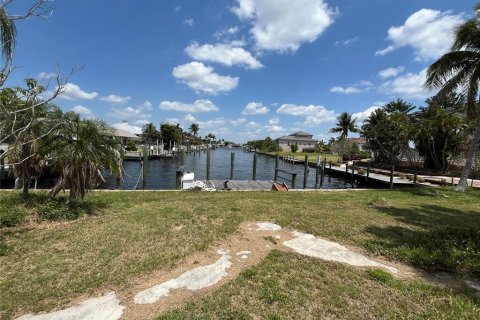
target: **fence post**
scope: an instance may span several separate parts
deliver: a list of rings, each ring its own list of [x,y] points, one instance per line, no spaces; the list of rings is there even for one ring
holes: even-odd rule
[[[206,169],[206,179],[207,181],[210,180],[210,160],[211,162],[210,155],[210,150],[207,150],[209,151],[205,151],[207,152]]]
[[[394,166],[392,165],[390,169],[390,189],[393,189],[393,184],[394,186],[393,182]]]
[[[305,155],[304,162],[304,173],[303,188],[306,189],[307,187],[308,171],[308,155]]]
[[[368,162],[367,165],[366,181],[366,184],[368,184],[370,172],[370,162]]]
[[[278,180],[278,176],[279,162],[279,156],[277,155],[275,159],[275,168],[274,177],[274,181],[277,181]]]
[[[234,166],[235,158],[235,154],[233,151],[231,154],[230,174],[230,180],[233,180],[234,174]]]
[[[147,174],[148,156],[148,152],[146,144],[144,144],[143,151],[143,190],[146,190],[147,186]]]
[[[318,155],[317,158],[316,169],[315,184],[315,188],[317,188],[319,187],[319,183],[320,167],[320,155]],[[323,167],[323,162],[322,165]]]
[[[252,176],[254,182],[256,179],[256,175],[257,159],[257,155],[258,154],[254,153],[253,160],[253,169]]]
[[[418,179],[417,173],[414,173],[414,186],[417,187],[417,183]]]
[[[292,175],[292,189],[295,189],[296,175],[298,174],[294,173]]]
[[[355,179],[354,175],[355,165],[355,161],[352,161],[352,174],[351,172],[352,176],[352,180],[355,180],[354,177]]]

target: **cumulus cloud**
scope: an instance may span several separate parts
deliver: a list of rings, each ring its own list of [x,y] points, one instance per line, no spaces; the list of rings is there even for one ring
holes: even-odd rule
[[[142,105],[145,110],[152,110],[153,105],[152,104],[149,100],[147,100],[142,104],[144,105]]]
[[[339,40],[334,43],[336,45],[341,45],[339,44],[346,46],[355,42],[359,41],[360,39],[361,38],[357,36],[349,39],[343,40]]]
[[[363,111],[354,113],[352,114],[352,118],[355,118],[356,120],[357,125],[361,126],[364,121],[376,110],[382,107],[383,103],[375,103],[374,105],[370,107]]]
[[[243,115],[254,115],[265,114],[269,112],[269,108],[265,106],[261,103],[257,102],[251,102],[249,103],[248,103],[242,112]]]
[[[283,104],[277,109],[277,113],[282,114],[297,116],[305,116],[305,123],[309,125],[316,125],[329,122],[332,122],[336,120],[335,112],[332,110],[328,110],[322,106],[312,105],[304,106],[306,105],[287,104]]]
[[[216,39],[220,39],[225,37],[228,38],[236,34],[240,31],[240,28],[237,26],[233,27],[231,27],[223,29],[216,31],[213,35]]]
[[[217,94],[221,92],[227,92],[236,88],[239,81],[238,77],[223,76],[215,73],[213,68],[204,65],[203,63],[194,61],[192,62],[174,67],[172,74],[177,79],[197,92],[204,92],[210,94]]]
[[[92,110],[88,108],[80,105],[79,105],[72,107],[71,111],[75,112],[75,113],[80,115],[85,118],[89,118],[93,117],[93,115],[91,111]]]
[[[144,113],[144,109],[141,106],[137,107],[127,106],[129,107],[121,108],[112,108],[109,114],[109,116],[122,120],[126,120],[138,118],[150,118],[152,114]]]
[[[463,21],[463,14],[454,14],[450,11],[442,11],[427,9],[422,9],[409,16],[403,25],[397,27],[393,26],[388,31],[388,38],[392,43],[384,49],[376,52],[375,55],[384,55],[397,49],[402,47],[409,46],[414,48],[415,60],[422,61],[426,61],[436,59],[449,50],[453,42],[453,29]]]
[[[138,126],[142,127],[147,124],[151,123],[151,121],[145,119],[141,119],[134,122],[134,124]]]
[[[220,110],[212,101],[203,99],[199,99],[192,103],[186,103],[175,101],[162,101],[159,106],[160,109],[165,110],[169,110],[173,111],[193,113],[206,112],[212,112]]]
[[[403,97],[408,98],[415,98],[422,99],[426,98],[434,93],[427,90],[424,86],[425,81],[426,77],[427,69],[423,69],[418,73],[408,73],[404,75],[397,77],[385,82],[382,87],[382,90],[388,94],[392,94]]]
[[[237,5],[231,9],[241,21],[248,21],[252,24],[250,32],[255,42],[256,49],[263,51],[292,52],[297,51],[301,44],[314,42],[333,22],[336,12],[330,8],[323,0],[237,0]]]
[[[210,44],[205,44],[200,46],[197,42],[194,42],[184,49],[186,53],[195,60],[207,62],[214,62],[229,66],[240,65],[250,69],[258,69],[264,66],[247,51],[243,47],[235,46],[231,43],[218,43],[214,45]]]
[[[37,75],[37,79],[44,80],[51,80],[49,79],[57,77],[57,73],[47,72],[41,72]]]
[[[109,95],[104,97],[99,98],[101,99],[100,100],[110,103],[115,104],[124,104],[128,102],[131,98],[132,97],[128,96],[125,97],[112,94]]]
[[[62,92],[59,96],[59,98],[72,101],[81,99],[86,100],[91,100],[95,99],[98,95],[98,93],[97,92],[93,92],[89,93],[82,90],[81,89],[78,85],[71,83],[67,83],[64,87],[64,88]]]
[[[372,87],[372,83],[371,82],[362,80],[356,84],[344,87],[340,86],[335,86],[330,89],[330,92],[335,93],[345,94],[349,95],[350,94],[359,93],[367,91]]]
[[[395,77],[399,74],[404,71],[404,66],[400,66],[396,67],[392,67],[382,70],[378,73],[378,76],[383,79],[392,78],[390,77]]]
[[[184,25],[190,26],[190,27],[194,25],[194,20],[192,19],[185,19],[183,22]]]

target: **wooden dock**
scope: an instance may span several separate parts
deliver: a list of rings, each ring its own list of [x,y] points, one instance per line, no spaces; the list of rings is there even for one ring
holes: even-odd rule
[[[203,181],[207,187],[216,189],[217,190],[263,190],[267,191],[272,189],[273,180],[266,181],[256,180],[209,180],[207,181]]]

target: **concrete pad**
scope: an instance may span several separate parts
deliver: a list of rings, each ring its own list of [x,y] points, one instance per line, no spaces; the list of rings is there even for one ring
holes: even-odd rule
[[[396,269],[371,260],[360,254],[350,251],[345,247],[337,243],[317,238],[310,234],[301,233],[297,232],[293,232],[294,239],[283,242],[283,244],[298,253],[312,257],[319,258],[324,260],[340,262],[354,266],[371,267],[376,267],[383,268],[392,273],[400,272]]]
[[[185,288],[189,290],[197,290],[214,285],[227,275],[226,269],[230,268],[232,264],[230,260],[232,256],[228,255],[228,251],[218,250],[217,253],[223,256],[213,264],[195,268],[180,275],[179,277],[162,283],[140,292],[134,297],[134,302],[137,304],[148,304],[156,302],[161,298],[169,295],[171,289]]]
[[[101,297],[88,299],[76,306],[62,310],[53,312],[47,314],[35,315],[29,314],[16,319],[19,320],[97,320],[115,320],[120,319],[123,313],[124,306],[121,306],[119,300],[113,291]]]
[[[259,231],[277,231],[283,229],[279,225],[271,223],[258,223],[256,224],[257,228],[254,230]]]

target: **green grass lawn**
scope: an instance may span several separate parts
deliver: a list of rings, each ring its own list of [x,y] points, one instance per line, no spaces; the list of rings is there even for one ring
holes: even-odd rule
[[[242,221],[270,221],[365,250],[372,257],[377,255],[416,266],[428,271],[444,271],[464,277],[480,278],[480,192],[455,193],[449,189],[426,189],[422,190],[275,193],[271,192],[96,192],[89,194],[85,205],[73,208],[46,202],[40,196],[24,205],[16,193],[0,192],[0,290],[0,318],[7,319],[29,312],[47,311],[93,293],[127,289],[141,277],[159,269],[171,270],[187,256],[206,249],[214,242],[234,233]],[[422,279],[399,280],[386,278],[354,268],[291,254],[273,251],[264,261],[202,300],[197,300],[161,317],[172,319],[197,318],[291,318],[297,315],[313,318],[429,318],[474,319],[480,316],[478,297],[466,288],[459,290],[441,289]],[[53,217],[70,218],[89,211],[77,220],[50,222],[44,220]],[[182,233],[173,228],[183,224]],[[13,220],[10,224],[1,224],[5,220]],[[15,221],[11,216],[23,216]]]

